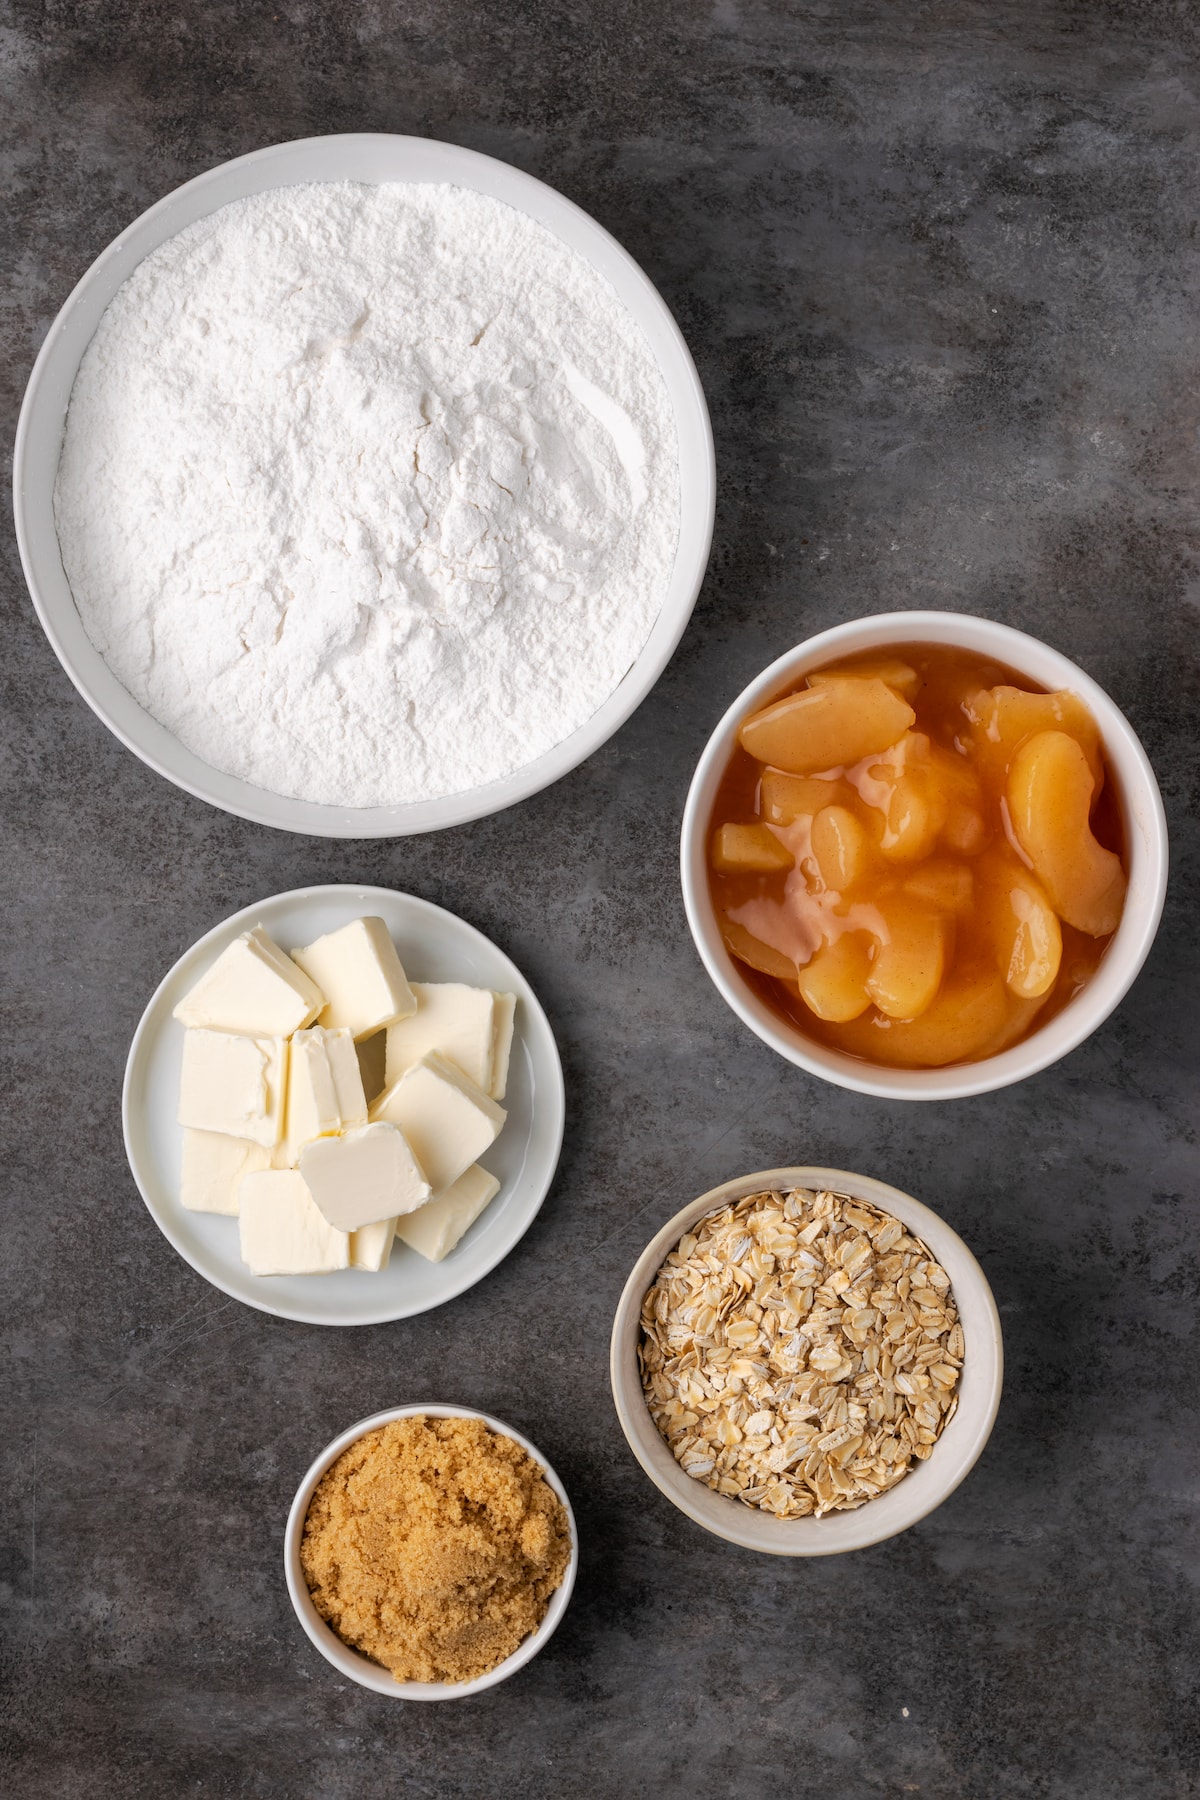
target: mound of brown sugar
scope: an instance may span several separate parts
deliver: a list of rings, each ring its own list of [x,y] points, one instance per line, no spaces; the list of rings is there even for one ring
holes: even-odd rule
[[[387,1424],[356,1441],[326,1472],[309,1503],[301,1547],[302,1568],[316,1608],[344,1641],[405,1681],[462,1682],[482,1675],[502,1661],[539,1625],[566,1571],[571,1551],[567,1515],[536,1463],[514,1442],[472,1419],[412,1417]]]

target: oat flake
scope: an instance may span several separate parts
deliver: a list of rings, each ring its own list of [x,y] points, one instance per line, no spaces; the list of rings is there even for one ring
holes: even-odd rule
[[[858,1508],[902,1479],[915,1460],[926,1460],[957,1407],[955,1390],[965,1350],[948,1274],[900,1221],[864,1202],[837,1193],[759,1192],[707,1215],[670,1253],[642,1303],[639,1360],[647,1407],[683,1470],[720,1493],[787,1518]]]

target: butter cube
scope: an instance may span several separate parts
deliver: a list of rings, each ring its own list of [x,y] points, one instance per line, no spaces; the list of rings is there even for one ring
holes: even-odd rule
[[[367,1123],[368,1111],[361,1066],[353,1035],[347,1028],[338,1028],[324,1031],[325,1046],[334,1083],[338,1108],[343,1128]]]
[[[291,1041],[283,1142],[274,1166],[296,1167],[302,1146],[314,1138],[367,1122],[367,1106],[353,1037],[348,1030],[327,1031],[318,1026],[294,1035]]]
[[[244,1036],[200,1028],[185,1031],[181,1070],[178,1121],[182,1126],[248,1139],[269,1149],[278,1143],[281,1135],[288,1061],[288,1040],[277,1036]]]
[[[326,1003],[318,1018],[324,1028],[348,1028],[357,1040],[415,1012],[417,1004],[384,921],[376,916],[358,919],[294,952],[294,959],[324,993]]]
[[[371,1119],[390,1122],[400,1127],[423,1169],[435,1196],[446,1190],[494,1142],[507,1117],[505,1111],[445,1057],[433,1052],[426,1054],[372,1105]]]
[[[506,1092],[515,1022],[516,996],[506,992],[496,992],[495,997],[495,1035],[493,1053],[493,1074],[489,1091],[491,1098],[497,1101],[503,1100]]]
[[[242,1034],[286,1036],[313,1023],[326,1000],[316,983],[274,943],[260,925],[243,934],[228,946],[178,1005],[172,1015],[188,1028],[204,1028]]]
[[[300,1153],[299,1169],[322,1215],[339,1230],[350,1232],[415,1209],[431,1198],[431,1187],[403,1132],[393,1123],[376,1121],[338,1136],[321,1138],[304,1146]]]
[[[284,1143],[288,1167],[296,1165],[302,1145],[323,1134],[339,1131],[341,1120],[333,1074],[326,1046],[325,1033],[319,1028],[296,1033],[291,1040],[284,1122]]]
[[[350,1267],[377,1272],[387,1265],[396,1233],[396,1219],[392,1218],[359,1229],[350,1233]]]
[[[181,1204],[188,1210],[234,1216],[238,1214],[238,1185],[243,1174],[269,1168],[272,1153],[264,1146],[219,1133],[187,1128],[183,1133],[180,1196]]]
[[[391,1086],[419,1059],[433,1050],[452,1062],[494,1100],[502,1100],[506,1089],[515,1016],[516,996],[456,983],[413,983],[411,988],[417,1000],[417,1013],[387,1028],[386,1085]]]
[[[472,1165],[442,1194],[408,1216],[396,1221],[396,1235],[430,1261],[440,1262],[454,1247],[499,1191],[500,1183],[496,1178],[477,1165]]]
[[[385,1084],[390,1087],[423,1056],[434,1051],[450,1060],[486,1093],[491,1093],[495,1038],[495,995],[489,990],[456,983],[412,983],[417,1003],[417,1012],[387,1029]]]
[[[241,1259],[259,1276],[323,1274],[349,1267],[349,1234],[332,1227],[317,1208],[301,1175],[296,1170],[268,1170],[244,1175],[239,1188],[239,1228]]]

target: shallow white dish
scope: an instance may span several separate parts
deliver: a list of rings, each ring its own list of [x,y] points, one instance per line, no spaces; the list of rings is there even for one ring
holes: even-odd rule
[[[805,641],[773,662],[736,698],[714,730],[697,765],[686,802],[681,835],[681,878],[687,920],[703,964],[723,999],[760,1039],[793,1063],[844,1088],[886,1098],[948,1100],[992,1091],[1025,1079],[1064,1057],[1094,1032],[1124,998],[1150,952],[1165,901],[1168,869],[1168,838],[1162,800],[1152,766],[1132,727],[1104,689],[1061,653],[1037,639],[994,621],[956,613],[913,611],[869,616],[837,626]],[[939,1068],[905,1069],[869,1063],[828,1046],[790,1026],[745,981],[722,936],[708,887],[707,844],[713,806],[743,719],[797,683],[807,673],[848,655],[905,644],[950,644],[1003,664],[1049,691],[1066,688],[1083,699],[1099,728],[1120,807],[1128,854],[1128,890],[1122,919],[1092,978],[1056,1015],[1000,1055]]]
[[[343,1676],[388,1698],[424,1701],[462,1699],[479,1693],[514,1675],[544,1647],[560,1622],[569,1604],[578,1569],[578,1536],[575,1518],[565,1488],[542,1454],[523,1435],[496,1418],[473,1409],[443,1404],[413,1404],[378,1413],[347,1429],[320,1454],[305,1475],[290,1509],[285,1535],[284,1562],[288,1590],[297,1617],[314,1646]],[[399,1682],[389,1671],[346,1645],[323,1619],[313,1603],[301,1568],[300,1547],[308,1508],[319,1481],[333,1462],[361,1436],[394,1420],[415,1416],[481,1419],[491,1430],[516,1442],[542,1469],[546,1482],[566,1509],[571,1541],[570,1559],[562,1583],[552,1596],[543,1621],[508,1658],[486,1674],[464,1683]]]
[[[159,773],[214,806],[269,826],[318,836],[376,838],[433,830],[492,814],[541,790],[574,768],[609,738],[648,694],[675,649],[691,614],[707,565],[715,506],[715,461],[711,428],[701,385],[682,335],[657,291],[626,251],[587,214],[558,192],[503,162],[454,145],[408,136],[349,134],[282,143],[232,160],[183,185],[136,219],[89,267],[50,328],[31,375],[18,422],[14,456],[14,516],[22,564],[38,617],[64,669],[93,710],[124,744]],[[180,230],[235,200],[280,186],[337,181],[453,183],[494,197],[533,217],[606,276],[642,330],[659,364],[675,415],[679,451],[680,531],[675,563],[658,618],[640,654],[606,703],[571,737],[502,780],[439,799],[391,807],[346,808],[282,797],[214,769],[187,749],[140,706],[114,676],[85,632],[63,570],[53,515],[53,491],[70,393],[83,354],[116,290],[147,255]]]
[[[990,1287],[975,1257],[948,1225],[918,1200],[873,1178],[838,1170],[807,1166],[763,1171],[732,1180],[693,1201],[662,1228],[636,1262],[618,1303],[610,1344],[610,1380],[618,1418],[633,1453],[652,1481],[674,1505],[703,1528],[747,1549],[785,1556],[823,1556],[868,1547],[907,1529],[938,1507],[971,1471],[989,1438],[999,1406],[1004,1372],[1000,1319]],[[926,1244],[949,1275],[966,1345],[958,1389],[958,1407],[926,1462],[916,1464],[895,1487],[853,1511],[831,1513],[822,1518],[783,1519],[716,1492],[684,1472],[660,1434],[645,1401],[637,1361],[642,1301],[667,1255],[701,1217],[760,1190],[798,1187],[847,1193],[893,1214]]]
[[[230,1296],[267,1313],[303,1322],[341,1326],[371,1324],[419,1314],[458,1295],[481,1279],[509,1253],[535,1217],[553,1178],[562,1142],[565,1106],[561,1066],[549,1023],[529,984],[508,957],[465,921],[420,898],[375,887],[319,886],[278,895],[242,910],[207,933],[180,958],[159,986],[143,1014],[129,1051],[123,1091],[123,1126],[129,1165],[151,1215],[173,1246],[201,1275]],[[183,1028],[171,1015],[174,1007],[221,951],[243,931],[260,922],[284,949],[293,949],[363,914],[383,917],[411,979],[464,981],[518,995],[504,1128],[483,1163],[501,1182],[500,1192],[445,1260],[432,1264],[398,1240],[387,1268],[377,1273],[349,1270],[321,1276],[259,1278],[240,1260],[237,1219],[185,1210],[178,1199],[182,1131],[176,1120]]]

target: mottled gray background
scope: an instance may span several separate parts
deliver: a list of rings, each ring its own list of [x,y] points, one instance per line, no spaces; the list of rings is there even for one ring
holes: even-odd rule
[[[174,185],[228,157],[293,135],[365,129],[428,133],[502,157],[559,187],[618,235],[658,283],[692,346],[712,407],[721,487],[712,565],[691,629],[655,692],[606,749],[552,790],[494,819],[425,839],[361,845],[295,839],[224,817],[165,784],[112,739],[76,695],[34,622],[9,528],[2,537],[5,1207],[2,1224],[4,1788],[19,1796],[622,1796],[1110,1800],[1200,1794],[1197,1670],[1196,792],[1200,13],[1190,4],[782,4],[782,0],[287,2],[0,0],[0,304],[5,452],[31,360],[72,282],[125,223]],[[970,609],[1040,633],[1106,684],[1143,736],[1164,787],[1176,859],[1165,924],[1148,967],[1120,1013],[1062,1065],[1007,1093],[935,1108],[865,1101],[804,1077],[750,1037],[706,982],[685,930],[674,868],[688,774],[719,712],[766,660],[821,626],[898,604]],[[274,1322],[211,1291],[159,1237],[125,1170],[117,1108],[126,1045],[149,992],[179,952],[229,911],[294,885],[340,879],[391,884],[454,908],[509,950],[539,990],[562,1046],[571,1112],[561,1171],[538,1222],[502,1268],[459,1301],[412,1322],[340,1333]],[[695,1192],[748,1169],[806,1159],[862,1169],[913,1190],[960,1228],[992,1279],[1007,1333],[1008,1385],[994,1437],[975,1473],[941,1510],[902,1538],[853,1557],[790,1566],[707,1538],[662,1501],[626,1452],[605,1382],[608,1322],[629,1265],[658,1224]],[[451,1708],[400,1706],[341,1683],[296,1627],[280,1577],[281,1524],[312,1454],[354,1418],[415,1396],[481,1404],[533,1435],[569,1483],[582,1525],[582,1575],[568,1618],[546,1655],[500,1690]]]

